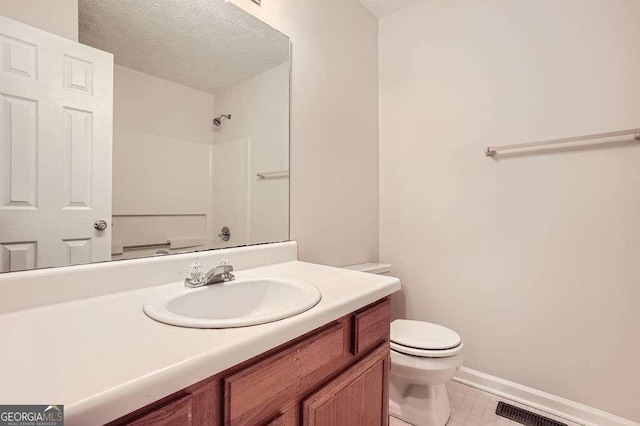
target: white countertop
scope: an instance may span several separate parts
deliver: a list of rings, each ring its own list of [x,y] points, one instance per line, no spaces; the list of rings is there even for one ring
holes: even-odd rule
[[[167,285],[85,299],[0,315],[0,337],[3,343],[0,358],[0,404],[64,404],[66,425],[91,425],[109,422],[271,349],[391,294],[400,289],[400,280],[393,278],[294,261],[237,272],[238,279],[287,277],[305,280],[317,286],[323,295],[320,303],[308,311],[284,320],[252,327],[217,330],[190,329],[170,326],[152,320],[143,313],[142,304],[149,296]]]

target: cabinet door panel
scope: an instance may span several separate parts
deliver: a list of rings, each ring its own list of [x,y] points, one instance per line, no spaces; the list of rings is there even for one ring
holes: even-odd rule
[[[220,426],[222,420],[220,380],[214,377],[149,405],[107,424],[106,426],[144,426],[148,425],[173,426]]]
[[[304,341],[263,360],[225,379],[225,425],[262,424],[275,416],[282,408],[300,400],[302,396],[336,372],[352,357],[350,350],[350,324],[346,319],[341,321]]]
[[[357,426],[386,426],[388,422],[388,387],[389,353],[388,344],[384,344],[347,371],[339,376],[303,402],[303,426],[340,426],[344,425]]]

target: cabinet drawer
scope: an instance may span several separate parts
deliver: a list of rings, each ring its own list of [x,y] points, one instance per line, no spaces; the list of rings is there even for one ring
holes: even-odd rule
[[[146,415],[130,422],[126,423],[127,426],[188,426],[193,424],[193,407],[191,394],[177,400],[170,402]]]
[[[225,425],[233,425],[260,424],[274,418],[282,408],[300,399],[305,393],[322,382],[326,377],[340,369],[352,356],[350,349],[350,322],[344,319],[298,343],[235,374],[224,379],[225,406],[224,415]]]
[[[355,314],[355,332],[354,351],[356,355],[374,347],[380,343],[388,339],[390,330],[391,313],[390,308],[390,299],[385,299],[372,306],[365,309]]]

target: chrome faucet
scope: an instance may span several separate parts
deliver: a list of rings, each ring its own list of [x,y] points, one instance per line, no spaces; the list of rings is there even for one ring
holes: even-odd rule
[[[203,275],[204,265],[196,262],[189,265],[190,273],[190,277],[185,280],[185,286],[192,288],[197,288],[210,285],[231,281],[235,280],[235,276],[231,273],[234,269],[229,259],[224,259],[217,262],[213,268],[205,274]]]

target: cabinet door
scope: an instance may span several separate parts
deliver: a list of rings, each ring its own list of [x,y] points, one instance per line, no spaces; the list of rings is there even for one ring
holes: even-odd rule
[[[200,383],[136,411],[107,424],[106,426],[220,426],[222,420],[220,383],[219,379],[213,378],[204,382]],[[282,426],[289,426],[287,423]]]
[[[229,426],[262,425],[279,413],[282,409],[300,401],[307,394],[343,368],[352,359],[350,322],[341,320],[318,333],[288,348],[278,352],[224,379],[225,394],[224,425]]]
[[[388,344],[384,344],[308,398],[303,403],[303,425],[308,426],[386,426],[388,422],[388,391],[389,349]]]

